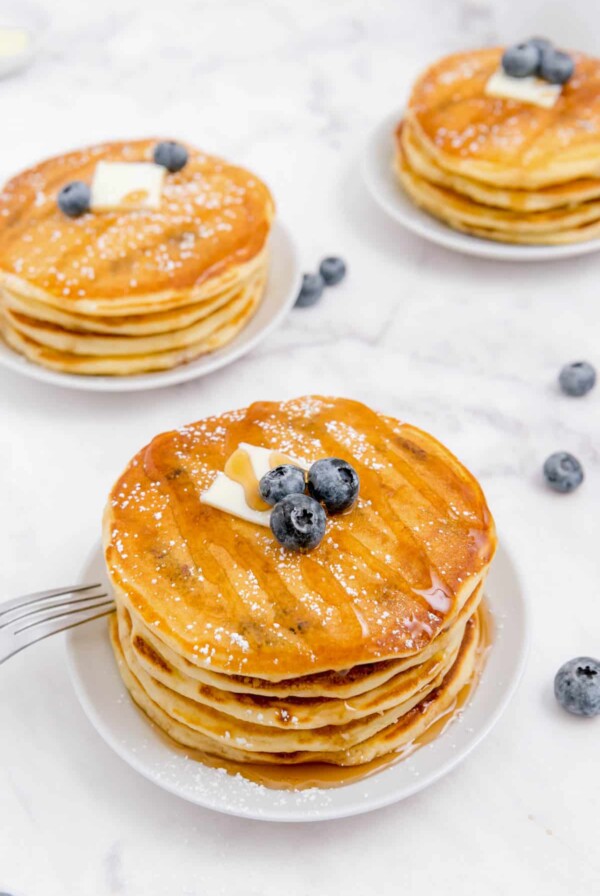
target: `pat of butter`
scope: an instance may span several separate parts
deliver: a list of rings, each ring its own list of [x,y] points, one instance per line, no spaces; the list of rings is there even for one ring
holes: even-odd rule
[[[508,76],[501,67],[491,76],[486,85],[485,90],[486,95],[496,97],[515,100],[536,105],[545,108],[552,108],[560,95],[562,87],[560,84],[551,84],[534,76],[519,78]]]
[[[285,458],[291,463],[307,472],[310,467],[291,457],[287,453],[272,449],[268,449],[243,442],[239,444],[238,449],[242,449],[248,454],[257,480],[259,481],[272,467],[272,458],[274,454]]]
[[[211,485],[199,498],[202,503],[252,523],[269,528],[270,522],[271,510],[265,511],[255,510],[249,507],[246,501],[244,489],[241,484],[231,479],[223,472],[219,472]]]
[[[99,161],[96,166],[91,187],[91,207],[93,211],[99,211],[115,209],[159,209],[161,200],[162,188],[166,169],[162,166],[149,162],[117,162]]]
[[[243,485],[232,479],[225,472],[219,472],[210,487],[200,495],[200,502],[252,523],[269,528],[270,523],[271,509],[263,511],[254,509],[248,505]],[[273,467],[273,456],[283,458],[282,453],[272,449],[268,449],[241,442],[238,447],[237,451],[243,451],[248,455],[254,476],[257,482]],[[307,466],[286,455],[285,459],[304,470],[308,470]]]

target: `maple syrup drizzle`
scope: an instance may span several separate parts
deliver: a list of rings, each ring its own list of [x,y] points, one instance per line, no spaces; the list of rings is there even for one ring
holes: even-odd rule
[[[225,474],[231,479],[241,485],[244,490],[246,502],[249,508],[259,511],[267,511],[271,509],[270,505],[262,499],[259,489],[259,481],[255,474],[253,465],[249,454],[245,449],[238,447],[226,462],[224,469]],[[292,459],[281,453],[272,450],[269,459],[270,470],[284,464],[295,464]]]
[[[167,742],[170,748],[211,768],[224,770],[231,775],[238,775],[256,784],[275,790],[303,790],[313,788],[328,789],[342,786],[362,780],[382,770],[390,767],[412,756],[415,752],[441,736],[460,715],[479,682],[493,639],[493,619],[484,599],[478,606],[477,613],[480,629],[474,669],[469,679],[460,690],[450,705],[444,709],[426,730],[412,741],[400,748],[361,765],[344,767],[318,762],[286,766],[235,762],[181,746],[151,723],[161,738]]]

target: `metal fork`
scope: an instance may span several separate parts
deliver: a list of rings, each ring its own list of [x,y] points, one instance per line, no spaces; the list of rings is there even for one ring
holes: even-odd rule
[[[109,614],[114,610],[114,602],[100,584],[59,588],[26,595],[7,602],[0,605],[0,664],[20,651],[34,643],[59,632],[72,628]]]

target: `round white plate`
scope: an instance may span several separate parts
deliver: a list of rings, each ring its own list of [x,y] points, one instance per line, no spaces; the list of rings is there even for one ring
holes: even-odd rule
[[[393,218],[419,236],[452,250],[489,259],[513,261],[537,261],[554,260],[577,256],[600,250],[600,239],[590,240],[585,242],[558,246],[518,245],[499,243],[456,231],[415,205],[399,184],[392,166],[394,150],[394,131],[403,114],[403,110],[399,110],[384,119],[374,130],[369,137],[363,157],[363,175],[368,189],[375,201]]]
[[[520,579],[510,554],[501,546],[489,575],[486,591],[495,624],[493,643],[477,689],[463,711],[463,724],[452,723],[443,734],[405,760],[360,781],[336,788],[299,791],[271,790],[220,770],[206,767],[169,746],[132,702],[120,678],[109,641],[106,618],[70,630],[68,634],[68,653],[71,676],[80,701],[94,727],[115,752],[138,772],[159,786],[195,804],[236,816],[273,821],[295,822],[331,819],[363,813],[403,799],[435,781],[463,760],[493,726],[506,706],[521,676],[526,658],[528,639],[528,615]],[[101,552],[97,548],[83,572],[83,582],[107,582]]]
[[[84,390],[121,392],[160,388],[191,380],[213,372],[233,362],[252,349],[278,326],[294,304],[301,286],[301,273],[297,250],[290,232],[280,221],[275,220],[270,237],[270,265],[267,285],[264,297],[254,315],[240,333],[227,345],[190,363],[166,371],[128,376],[90,376],[67,374],[50,370],[31,362],[11,349],[0,339],[0,364],[34,379],[64,387]]]

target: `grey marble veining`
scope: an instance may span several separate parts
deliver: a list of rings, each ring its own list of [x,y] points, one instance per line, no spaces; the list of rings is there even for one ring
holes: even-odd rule
[[[1,597],[74,579],[98,533],[105,494],[127,459],[156,432],[247,402],[313,392],[350,395],[430,430],[450,446],[481,479],[505,540],[518,562],[531,603],[534,644],[525,680],[500,725],[463,767],[418,796],[369,816],[306,827],[254,824],[215,815],[183,803],[140,778],[108,749],[88,724],[72,692],[61,640],[49,640],[0,669],[0,888],[19,896],[204,896],[310,896],[453,893],[474,896],[511,892],[585,896],[598,891],[597,820],[591,793],[597,774],[597,726],[564,717],[554,705],[550,687],[555,668],[572,655],[599,652],[598,556],[600,489],[600,388],[581,401],[561,396],[555,382],[562,363],[586,357],[600,367],[598,275],[600,255],[552,264],[508,265],[457,256],[422,242],[391,222],[372,204],[361,182],[359,161],[367,131],[391,109],[401,107],[413,77],[438,54],[545,32],[569,45],[597,51],[596,4],[491,0],[421,0],[417,3],[353,0],[172,0],[165,2],[47,0],[51,26],[43,55],[31,69],[0,84],[3,141],[0,172],[4,177],[47,154],[113,136],[160,134],[180,136],[256,169],[272,186],[281,216],[293,230],[307,270],[325,254],[342,253],[349,263],[349,278],[313,309],[293,311],[278,332],[237,364],[209,377],[164,391],[135,395],[109,395],[63,392],[3,371],[0,379]],[[559,448],[576,452],[586,469],[586,481],[578,492],[564,499],[545,490],[539,471],[546,455]]]

